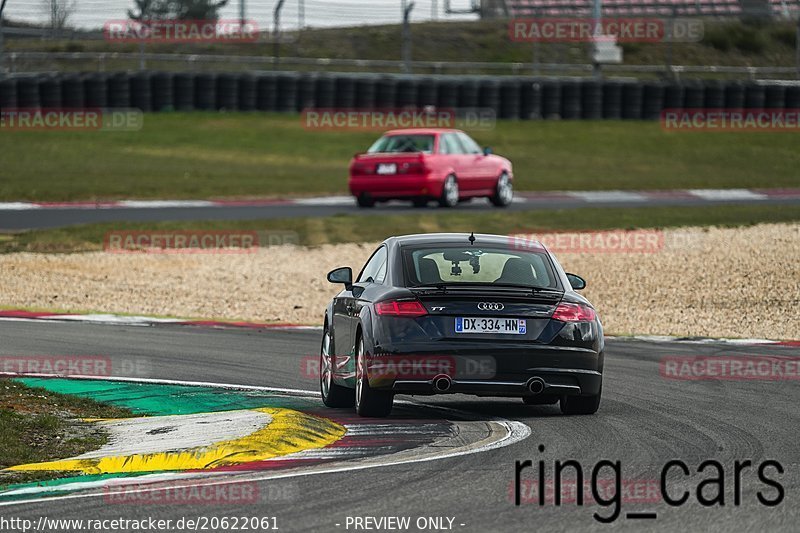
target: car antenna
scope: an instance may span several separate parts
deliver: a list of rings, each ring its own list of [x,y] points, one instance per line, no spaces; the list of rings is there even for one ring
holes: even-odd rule
[[[471,234],[468,240],[469,240],[471,245],[474,245],[474,243],[476,239],[474,235],[474,232],[471,232]]]

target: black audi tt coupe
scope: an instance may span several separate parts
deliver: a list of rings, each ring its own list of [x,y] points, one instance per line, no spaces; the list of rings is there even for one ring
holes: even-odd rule
[[[336,268],[327,275],[328,281],[345,285],[326,309],[320,359],[320,380],[323,403],[330,407],[354,407],[361,416],[387,416],[391,412],[394,394],[426,395],[460,393],[482,396],[521,397],[526,404],[554,404],[559,401],[563,414],[594,414],[601,400],[604,344],[602,325],[591,303],[575,291],[585,288],[585,281],[577,275],[566,273],[546,246],[524,238],[481,234],[432,234],[390,237],[377,248],[354,281],[351,267]]]

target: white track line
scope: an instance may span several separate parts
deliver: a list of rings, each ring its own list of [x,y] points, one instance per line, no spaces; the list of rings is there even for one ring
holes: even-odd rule
[[[28,202],[0,202],[0,211],[6,211],[27,210],[40,209],[41,206]]]
[[[692,195],[707,200],[763,200],[768,198],[766,194],[759,193],[746,189],[694,189],[685,191]]]
[[[0,202],[0,211],[79,209],[149,209],[215,207],[237,207],[225,201],[205,200],[166,200],[122,200],[103,203],[81,202],[72,203],[67,202],[50,205],[46,203],[28,202]],[[651,191],[596,190],[598,191],[542,191],[547,194],[564,195],[590,203],[611,201],[620,202],[649,202],[653,199],[647,194]],[[733,200],[763,200],[776,195],[768,190],[763,192],[746,189],[690,189],[673,191],[689,194],[699,199],[710,201]],[[287,199],[282,205],[313,206],[343,206],[356,205],[353,196],[330,196]],[[518,203],[524,203],[535,199],[519,196],[513,200]],[[259,205],[256,199],[254,205]]]
[[[573,192],[568,192],[569,195],[590,203],[599,202],[645,202],[650,200],[645,196],[639,192],[625,191],[577,191]]]
[[[633,336],[606,336],[606,340],[635,341],[654,343],[698,344],[712,344],[749,345],[768,345],[781,344],[783,341],[764,339],[749,339],[727,338],[688,338],[671,336],[651,335],[635,335]]]
[[[198,207],[213,207],[219,205],[218,202],[201,200],[161,200],[149,201],[123,200],[117,203],[117,206],[111,208],[119,207],[128,208],[175,208]]]
[[[292,201],[292,205],[298,205],[315,206],[313,205],[326,206],[355,205],[355,198],[351,196],[331,196],[327,197],[317,197],[297,199]]]
[[[255,324],[243,323],[248,325],[222,322],[209,324],[202,320],[184,319],[163,318],[106,314],[96,314],[74,315],[65,314],[34,317],[22,317],[0,316],[0,321],[54,322],[76,322],[102,325],[149,326],[160,324],[169,324],[200,327],[222,329],[248,329],[261,328],[271,330],[309,330],[314,331],[321,330],[323,326],[282,324]]]

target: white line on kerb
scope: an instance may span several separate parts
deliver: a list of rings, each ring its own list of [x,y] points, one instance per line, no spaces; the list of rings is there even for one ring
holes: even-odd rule
[[[691,189],[691,190],[686,191],[694,196],[707,200],[761,200],[768,199],[766,195],[752,191],[748,189]]]
[[[0,202],[0,211],[13,210],[28,210],[39,209],[42,207],[32,203],[26,202]]]

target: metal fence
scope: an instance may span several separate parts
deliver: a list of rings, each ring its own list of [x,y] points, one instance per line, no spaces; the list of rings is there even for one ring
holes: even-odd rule
[[[218,72],[242,72],[250,70],[276,70],[392,73],[520,76],[518,75],[634,77],[652,80],[678,81],[684,78],[729,79],[800,79],[800,19],[765,19],[757,24],[780,29],[780,42],[789,43],[786,30],[794,34],[795,58],[789,59],[784,49],[780,59],[784,66],[765,66],[775,58],[763,56],[764,66],[700,65],[672,64],[691,61],[685,54],[676,59],[672,49],[681,41],[664,40],[646,56],[648,64],[591,64],[586,43],[516,41],[505,35],[510,19],[489,21],[477,31],[492,36],[492,53],[481,56],[468,53],[451,55],[468,61],[436,60],[449,55],[426,53],[426,61],[412,60],[411,39],[415,33],[415,46],[422,47],[428,34],[406,31],[395,36],[396,49],[388,48],[372,54],[370,59],[355,59],[371,52],[364,49],[330,50],[311,47],[304,50],[301,46],[313,40],[315,30],[307,29],[291,32],[267,31],[260,33],[253,49],[227,49],[230,54],[220,52],[226,50],[223,46],[205,51],[189,48],[147,48],[146,40],[139,43],[139,51],[133,46],[122,52],[114,52],[113,43],[104,48],[100,42],[106,38],[103,31],[52,30],[41,28],[0,28],[0,73],[120,71],[148,70]],[[15,49],[3,51],[3,34],[15,41]],[[491,59],[503,57],[512,59],[504,62],[469,61],[474,58]],[[674,13],[663,18],[669,27],[680,18]],[[312,57],[329,53],[339,53],[342,58]],[[402,48],[401,60],[386,60],[381,57],[398,57],[397,51]],[[260,50],[268,51],[271,55],[244,55]],[[715,37],[720,40],[721,29],[717,26]],[[573,7],[573,0],[562,0]],[[724,41],[725,46],[739,46]],[[50,52],[47,48],[66,51]],[[349,31],[344,27],[333,31]]]
[[[224,55],[98,52],[12,52],[7,55],[6,69],[11,73],[67,71],[89,71],[154,70],[207,72],[261,70],[329,71],[391,73],[405,71],[409,65],[416,74],[454,74],[481,73],[491,75],[554,75],[593,76],[594,65],[588,64],[497,62],[457,62],[380,60]],[[703,78],[786,79],[800,79],[800,67],[695,66],[663,65],[605,65],[602,72],[610,76],[633,76],[647,78],[677,80],[688,77]]]

